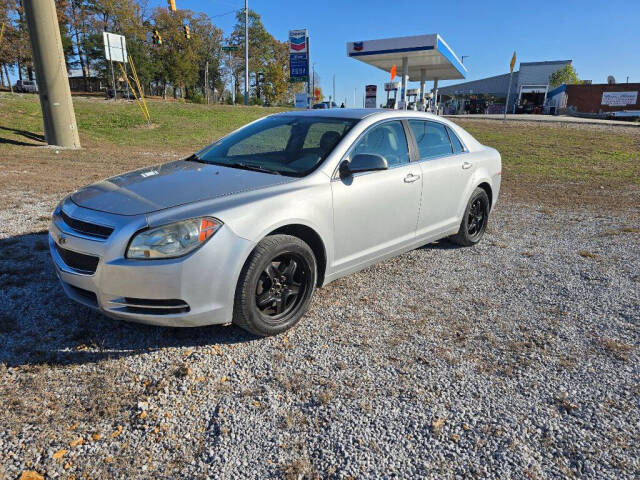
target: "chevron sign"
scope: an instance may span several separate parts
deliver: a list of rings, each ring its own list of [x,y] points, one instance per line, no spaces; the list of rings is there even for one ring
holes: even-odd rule
[[[289,31],[289,37],[290,53],[306,53],[308,48],[307,41],[307,29],[302,29],[300,30],[293,30]]]

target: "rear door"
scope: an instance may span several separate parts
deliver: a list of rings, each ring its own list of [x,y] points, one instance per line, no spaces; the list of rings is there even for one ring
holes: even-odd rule
[[[463,198],[473,170],[473,165],[468,154],[457,137],[445,124],[435,121],[409,120],[410,129],[416,143],[418,152],[422,178],[422,196],[416,236],[418,237],[436,235],[441,232],[447,232],[459,225],[460,221],[460,205],[467,200]]]
[[[335,268],[338,272],[352,268],[395,250],[414,239],[421,194],[420,166],[410,160],[405,123],[399,120],[381,122],[372,126],[357,140],[348,154],[347,158],[360,153],[372,153],[384,156],[388,160],[389,170],[358,173],[346,178],[335,177],[331,183],[333,199]]]

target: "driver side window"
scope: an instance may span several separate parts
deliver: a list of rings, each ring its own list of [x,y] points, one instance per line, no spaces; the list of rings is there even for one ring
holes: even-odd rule
[[[389,168],[404,164],[408,164],[410,160],[408,147],[406,137],[402,123],[399,121],[390,121],[373,127],[361,138],[352,151],[351,157],[361,153],[382,155],[387,161]]]

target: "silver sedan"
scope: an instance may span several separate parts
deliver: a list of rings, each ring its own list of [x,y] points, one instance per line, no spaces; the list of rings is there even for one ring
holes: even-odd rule
[[[67,296],[117,319],[169,326],[196,326],[232,322],[258,335],[274,335],[296,325],[307,309],[315,288],[372,264],[445,237],[467,247],[481,240],[491,211],[497,200],[501,179],[501,157],[497,151],[476,141],[469,133],[445,119],[422,112],[336,109],[280,113],[250,123],[185,159],[120,175],[84,188],[63,199],[53,213],[49,238],[50,252]]]

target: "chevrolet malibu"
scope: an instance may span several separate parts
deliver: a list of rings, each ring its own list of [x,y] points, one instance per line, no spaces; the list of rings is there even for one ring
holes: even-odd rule
[[[118,319],[167,326],[193,326],[233,323],[259,336],[277,334],[295,325],[306,312],[315,288],[380,261],[445,237],[463,246],[472,246],[482,239],[491,209],[497,201],[501,179],[501,157],[497,151],[478,142],[465,130],[443,118],[421,112],[336,109],[279,113],[250,123],[183,160],[126,173],[78,190],[60,202],[53,213],[49,239],[50,251],[64,291],[72,299]]]

